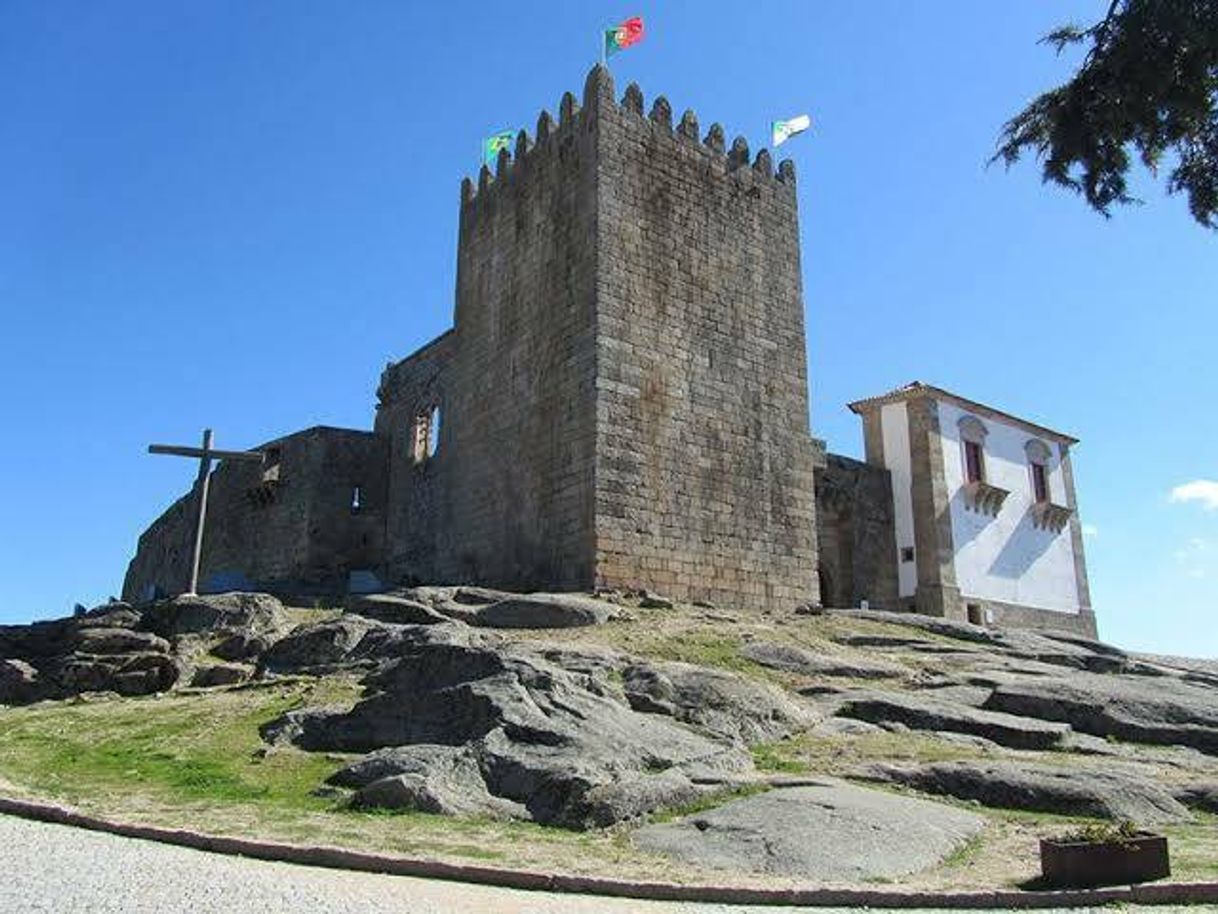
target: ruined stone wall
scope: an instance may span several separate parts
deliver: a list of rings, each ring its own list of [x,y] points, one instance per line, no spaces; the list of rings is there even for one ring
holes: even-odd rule
[[[445,493],[460,481],[453,475],[451,409],[452,367],[458,336],[451,330],[407,358],[386,368],[379,385],[375,432],[383,439],[388,462],[388,497],[386,509],[386,572],[388,580],[430,582],[438,580],[437,551],[441,534]],[[431,416],[433,409],[439,409],[439,445],[434,455],[418,460],[415,437],[419,420]]]
[[[435,578],[442,581],[470,581],[518,589],[578,589],[592,586],[592,480],[595,436],[596,148],[595,122],[581,115],[572,95],[563,96],[558,125],[543,111],[533,145],[522,134],[513,157],[502,153],[494,179],[484,167],[476,190],[466,181],[462,189],[455,318],[458,341],[446,382],[445,421],[440,458],[448,481],[439,496]]]
[[[825,465],[816,469],[816,508],[823,605],[836,608],[857,607],[865,599],[873,609],[896,610],[900,608],[897,596],[897,551],[894,532],[891,476],[887,470],[836,454],[828,454]]]
[[[743,138],[725,152],[722,128],[713,124],[703,142],[691,112],[674,128],[668,102],[660,98],[646,117],[640,90],[631,85],[618,105],[608,76],[593,72],[584,103],[595,108],[598,141],[598,204],[596,518],[597,581],[600,586],[651,586],[672,596],[743,608],[790,607],[818,599],[812,441],[810,437],[798,223],[793,168],[786,162],[776,176],[767,152],[751,163]]]
[[[200,574],[200,591],[257,589],[286,594],[344,592],[350,570],[376,570],[383,561],[386,491],[384,443],[371,433],[318,427],[273,441],[259,447],[272,457],[266,464],[222,463],[213,471]],[[124,599],[145,600],[157,593],[178,593],[187,589],[197,501],[194,491],[178,501],[141,536],[137,553],[129,567],[123,589]],[[355,487],[360,487],[360,507],[352,506]]]

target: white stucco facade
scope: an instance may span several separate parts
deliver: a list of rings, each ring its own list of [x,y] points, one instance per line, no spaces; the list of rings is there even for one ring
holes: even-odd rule
[[[1026,445],[1035,439],[1047,446],[1050,457],[1047,465],[1050,501],[1064,507],[1068,502],[1059,445],[1017,425],[991,416],[977,417],[987,429],[983,449],[985,482],[1009,492],[995,517],[970,508],[966,490],[966,468],[959,421],[973,414],[952,402],[938,401],[944,476],[949,503],[956,583],[964,602],[971,598],[1076,614],[1081,608],[1069,525],[1058,530],[1040,528],[1034,523],[1033,506],[1035,502],[1031,467]]]
[[[913,597],[917,586],[916,566],[913,561],[901,561],[902,549],[913,547],[915,541],[911,489],[912,474],[907,404],[900,402],[885,405],[881,411],[881,424],[885,465],[891,473],[898,568],[897,566],[898,594],[900,598]]]

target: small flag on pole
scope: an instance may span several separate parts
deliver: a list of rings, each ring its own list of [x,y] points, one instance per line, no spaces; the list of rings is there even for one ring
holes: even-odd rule
[[[789,120],[772,122],[772,145],[776,147],[792,137],[807,130],[811,125],[811,118],[807,115],[801,115]]]
[[[509,149],[515,135],[513,131],[508,130],[497,133],[483,140],[483,158],[486,165],[492,167],[496,165],[499,153],[502,149]]]
[[[637,16],[628,19],[604,32],[604,55],[609,56],[632,46],[642,40],[644,36],[644,25],[642,17]]]

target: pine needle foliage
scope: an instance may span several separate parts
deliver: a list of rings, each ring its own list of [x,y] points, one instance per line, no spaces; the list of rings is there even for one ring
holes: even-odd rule
[[[1042,165],[1042,180],[1074,190],[1095,210],[1107,217],[1115,204],[1141,203],[1128,192],[1127,176],[1135,154],[1156,177],[1165,161],[1171,166],[1166,182],[1169,193],[1185,193],[1192,217],[1203,226],[1218,230],[1218,0],[1112,0],[1103,20],[1087,28],[1066,24],[1041,39],[1060,53],[1073,46],[1089,46],[1081,66],[1069,82],[1039,96],[1004,126],[994,160],[1002,160],[1009,167],[1027,151],[1034,151]]]

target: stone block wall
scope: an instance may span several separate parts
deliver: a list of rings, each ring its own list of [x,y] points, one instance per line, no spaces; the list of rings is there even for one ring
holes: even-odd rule
[[[384,547],[384,510],[387,494],[383,441],[369,432],[317,427],[261,445],[270,458],[266,464],[222,463],[213,471],[200,574],[200,591],[259,589],[282,594],[344,592],[350,570],[375,570],[382,564]],[[124,599],[142,601],[158,594],[183,592],[188,586],[197,497],[194,491],[178,501],[143,533],[123,586]],[[360,487],[358,509],[352,505],[356,486]]]
[[[858,607],[864,599],[872,609],[899,610],[896,581],[897,553],[894,530],[891,474],[886,469],[834,454],[828,454],[825,466],[816,470],[816,508],[822,605],[835,608]]]
[[[383,440],[388,463],[388,495],[385,516],[385,573],[388,581],[436,582],[446,494],[454,483],[451,455],[452,420],[450,414],[453,365],[458,336],[451,330],[407,358],[386,368],[379,384],[375,431]],[[439,445],[435,454],[424,460],[417,459],[415,436],[420,417],[430,417],[433,410],[439,410]]]
[[[810,436],[798,223],[793,168],[785,162],[777,175],[766,151],[752,161],[742,138],[726,150],[722,128],[712,124],[704,140],[692,111],[674,125],[670,104],[660,97],[645,116],[643,94],[632,85],[617,104],[608,74],[593,71],[584,102],[597,121],[597,223],[596,578],[599,586],[650,586],[675,597],[743,608],[788,608],[818,598],[812,440]]]
[[[543,111],[533,143],[521,134],[514,158],[502,153],[494,179],[484,167],[476,187],[463,183],[456,285],[456,352],[449,368],[441,459],[448,482],[440,498],[435,574],[439,581],[467,581],[518,589],[585,589],[593,586],[592,534],[597,248],[596,182],[598,171],[595,122],[581,115],[573,95],[562,99],[558,123]]]

